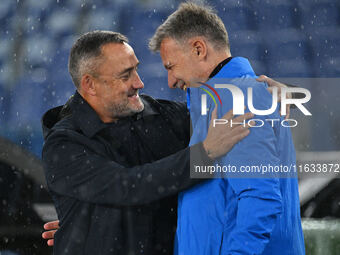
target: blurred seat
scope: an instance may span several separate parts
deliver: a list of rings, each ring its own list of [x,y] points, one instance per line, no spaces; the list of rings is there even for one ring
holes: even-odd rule
[[[77,13],[72,12],[72,10],[59,8],[61,9],[56,9],[48,18],[45,29],[48,34],[53,37],[58,39],[59,38],[65,36],[71,35],[76,31],[76,27],[78,24],[78,17]]]
[[[310,43],[300,31],[295,29],[285,29],[283,30],[275,31],[268,33],[264,35],[265,47],[265,52],[267,53],[264,59],[267,63],[269,75],[277,75],[285,77],[308,77],[311,73],[314,58],[312,52],[311,48]]]
[[[134,49],[137,55],[141,55],[145,54],[151,56],[151,54],[148,50],[148,41],[154,33],[157,28],[167,17],[169,13],[169,10],[165,8],[161,9],[145,9],[131,8],[131,6],[123,9],[122,16],[121,15],[122,23],[122,30],[125,35],[129,38],[130,43]],[[147,23],[147,26],[144,25]]]
[[[291,28],[297,27],[299,23],[299,11],[298,7],[294,5],[289,1],[278,0],[276,1],[264,1],[256,0],[254,1],[249,1],[249,5],[250,5],[255,14],[255,22],[258,28],[263,31],[274,31],[278,29],[282,29]]]
[[[10,36],[2,35],[0,38],[0,61],[3,63],[7,61],[7,59],[11,52],[12,51],[13,41],[12,41]]]
[[[2,42],[3,44],[3,40],[4,38],[8,38],[12,36],[13,32],[12,30],[16,27],[15,23],[14,18],[16,15],[15,11],[16,11],[18,4],[17,5],[16,1],[7,0],[3,0],[5,1],[1,1],[0,6],[0,43]],[[2,44],[1,43],[0,45],[0,51],[4,50],[5,49],[1,49],[2,48]]]
[[[314,76],[317,77],[329,77],[327,78],[334,77],[340,77],[340,57],[334,58],[336,57],[325,57],[318,59],[314,64]]]
[[[73,1],[65,0],[58,0],[54,6],[55,9],[62,9],[66,11],[72,12],[77,15],[82,9],[85,5],[89,5],[91,3],[99,2],[99,3],[104,1],[102,0],[98,1],[90,0],[92,1],[88,0],[84,1],[85,0],[71,0]]]
[[[61,38],[60,37],[60,42],[57,49],[56,50],[66,51],[70,52],[71,49],[73,45],[76,41],[78,39],[78,35],[74,34],[73,35],[65,36]]]
[[[269,45],[267,45],[270,56],[272,59],[276,59],[283,60],[281,59],[294,60],[304,60],[308,61],[311,60],[311,53],[310,46],[308,41],[288,41],[286,42],[273,42],[273,44]]]
[[[54,10],[54,6],[57,2],[53,0],[45,0],[41,1],[31,0],[25,0],[23,6],[25,10],[25,14],[29,17],[32,17],[37,20],[43,24],[45,24],[47,19],[51,14]]]
[[[22,30],[24,36],[29,36],[34,35],[37,33],[42,33],[43,28],[42,23],[39,16],[37,16],[30,14],[25,14],[28,15],[24,17],[25,21],[25,22],[22,23],[21,31]]]
[[[21,22],[21,29],[23,33],[24,36],[28,36],[33,35],[37,33],[42,33],[46,24],[46,19],[50,16],[53,11],[54,3],[56,1],[50,0],[38,1],[32,0],[28,0],[23,2],[22,8],[21,13],[22,11],[22,17],[20,18],[24,20],[24,22]]]
[[[10,98],[9,102],[10,104],[7,110],[6,125],[9,131],[7,137],[19,144],[25,147],[31,151],[39,154],[41,151],[41,146],[42,140],[40,122],[43,111],[42,107],[44,99],[43,94],[45,82],[43,70],[34,70],[34,71],[23,76],[23,77],[10,91],[8,95]],[[41,72],[41,74],[37,74],[37,72]]]
[[[33,122],[39,125],[40,119],[42,112],[43,93],[46,80],[46,71],[43,69],[37,69],[30,72],[26,73],[20,81],[10,90],[11,106],[9,110],[9,117],[8,121],[12,127],[25,128],[27,125],[32,126]]]
[[[248,44],[239,44],[235,47],[232,47],[232,50],[233,56],[238,56],[247,58],[250,60],[259,60],[261,59],[261,55],[263,51],[262,49],[262,45],[255,43],[252,43]]]
[[[16,1],[8,0],[3,0],[1,1],[0,14],[0,21],[2,25],[6,20],[6,19],[10,18],[14,13],[17,4]]]
[[[290,60],[286,59],[282,60],[280,59],[276,59],[274,60],[270,60],[268,63],[268,75],[269,75],[273,77],[287,77],[291,78],[298,77],[309,77],[312,75],[313,69],[310,62],[308,62],[302,59],[292,59]]]
[[[215,2],[220,4],[217,5],[217,7],[218,13],[225,25],[228,32],[231,33],[236,32],[239,30],[255,30],[256,28],[255,17],[256,19],[256,13],[247,5],[229,5],[228,2],[220,1]]]
[[[310,41],[312,45],[313,49],[313,54],[317,57],[329,57],[331,56],[336,57],[340,57],[340,26],[335,27],[335,26],[331,27],[328,27],[320,28],[313,32],[308,34],[310,37]]]
[[[335,26],[340,26],[340,20],[339,5],[334,1],[327,1],[321,0],[323,1],[317,1],[313,2],[309,1],[308,2],[304,1],[299,2],[303,9],[302,13],[302,24],[308,29],[312,30],[316,30],[320,27]]]
[[[309,37],[312,48],[312,54],[314,57],[314,61],[315,75],[318,77],[335,77],[339,77],[339,64],[338,60],[340,59],[340,26],[334,27],[321,27],[316,30],[307,32]]]
[[[249,59],[250,62],[256,75],[268,74],[269,72],[264,61],[259,60],[255,60]]]
[[[56,48],[55,43],[48,35],[42,34],[35,34],[26,38],[26,39],[23,45],[23,58],[25,63],[25,67],[28,68],[32,68],[39,67],[45,65],[51,61],[55,53]]]
[[[95,9],[90,9],[85,19],[85,23],[83,26],[82,30],[85,32],[96,30],[105,30],[118,31],[120,18],[119,15],[119,10],[115,9],[100,8],[96,7]]]
[[[4,87],[4,85],[0,80],[0,123],[5,123],[6,119],[5,121],[6,102],[5,102],[7,95],[6,91],[7,92]],[[1,68],[1,63],[0,66],[0,71],[2,67]]]
[[[65,103],[74,92],[75,88],[72,82],[70,75],[68,71],[68,65],[69,49],[58,49],[55,56],[54,60],[47,67],[48,79],[44,88],[43,96],[46,100],[43,106],[44,111],[53,107],[61,105]]]
[[[10,62],[8,58],[5,58],[4,61],[6,62],[3,62],[0,71],[0,84],[3,84],[4,86],[4,88],[9,88],[15,77],[14,73],[15,74],[12,63]]]
[[[231,52],[233,56],[240,56],[245,57],[251,60],[259,60],[263,59],[264,50],[263,46],[263,42],[261,34],[253,31],[247,30],[245,31],[237,31],[229,35],[230,46],[231,48]]]

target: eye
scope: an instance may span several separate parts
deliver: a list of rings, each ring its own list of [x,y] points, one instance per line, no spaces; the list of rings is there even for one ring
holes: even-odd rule
[[[122,80],[126,81],[130,78],[131,74],[130,72],[122,76],[121,77]]]

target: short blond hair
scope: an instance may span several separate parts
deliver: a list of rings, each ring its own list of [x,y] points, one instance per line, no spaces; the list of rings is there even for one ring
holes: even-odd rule
[[[207,5],[200,4],[196,4],[192,2],[186,2],[179,5],[177,10],[168,17],[158,28],[149,42],[149,49],[154,52],[159,52],[162,41],[166,38],[171,38],[181,42],[186,40],[195,36],[204,36],[217,50],[230,49],[228,34],[226,29],[222,21],[213,8]]]

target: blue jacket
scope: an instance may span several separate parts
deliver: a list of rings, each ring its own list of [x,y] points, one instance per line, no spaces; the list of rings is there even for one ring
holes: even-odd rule
[[[295,177],[286,178],[232,178],[234,177],[212,179],[179,194],[178,213],[178,225],[176,235],[175,254],[182,255],[248,254],[285,255],[292,254],[296,255],[305,254],[303,235],[301,225],[297,178]],[[259,166],[269,164],[273,166],[278,166],[282,165],[290,167],[295,165],[295,152],[289,127],[282,127],[279,121],[274,122],[273,127],[271,122],[265,121],[262,128],[252,128],[250,133],[246,138],[235,145],[227,155],[219,159],[216,163],[220,165],[232,165],[238,169],[242,166]],[[242,89],[247,103],[247,88],[252,86],[254,106],[257,109],[269,109],[272,104],[272,97],[266,89],[268,85],[254,81],[255,75],[247,59],[236,57],[224,66],[214,78],[232,78],[230,83]],[[201,94],[206,92],[194,87],[190,92],[191,103],[190,108],[193,127],[193,133],[190,144],[195,144],[204,140],[206,136],[210,120],[210,115],[201,115]],[[216,89],[221,97],[223,105],[218,105],[218,118],[232,108],[232,97],[230,91],[226,89]],[[269,118],[282,119],[277,110],[269,116],[256,116],[253,118],[265,120]],[[214,109],[213,100],[207,100],[208,109]],[[214,85],[213,80],[209,80],[210,85]]]

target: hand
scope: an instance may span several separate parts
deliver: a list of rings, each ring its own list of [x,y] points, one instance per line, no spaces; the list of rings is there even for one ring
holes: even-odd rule
[[[273,91],[273,87],[279,88],[278,89],[278,102],[282,101],[281,100],[281,88],[285,88],[288,87],[284,84],[274,80],[264,75],[260,75],[256,80],[260,82],[266,82],[268,85],[268,89],[267,89],[272,95]],[[290,114],[290,105],[287,105],[286,108],[286,114],[285,119],[288,119]],[[291,99],[293,94],[289,93],[287,94],[287,98]]]
[[[280,82],[274,80],[264,75],[260,75],[256,80],[260,82],[264,82],[268,84],[268,90],[270,94],[273,94],[273,87],[279,88],[278,89],[277,98],[278,102],[281,102],[281,89],[283,88],[287,88],[287,85],[284,84]],[[290,114],[290,106],[289,103],[286,107],[286,115],[285,119],[288,119]],[[288,93],[287,96],[287,98],[292,98],[292,93]]]
[[[43,239],[47,239],[47,245],[49,246],[53,246],[54,244],[54,236],[56,232],[59,227],[59,222],[58,220],[56,221],[49,222],[44,225],[44,229],[46,230],[48,230],[42,233],[42,237]]]
[[[217,106],[213,111],[207,136],[203,143],[203,146],[208,155],[212,159],[214,159],[223,155],[224,155],[231,150],[233,146],[249,134],[249,126],[246,120],[245,125],[241,124],[233,124],[238,123],[251,118],[255,115],[249,112],[243,115],[237,117],[233,119],[232,109],[221,118],[229,121],[225,124],[218,124],[214,126],[214,120],[217,119]],[[233,123],[231,126],[231,119]]]

